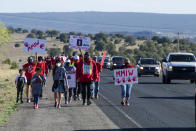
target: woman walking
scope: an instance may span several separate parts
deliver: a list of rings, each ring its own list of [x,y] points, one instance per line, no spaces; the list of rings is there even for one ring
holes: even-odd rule
[[[52,90],[54,93],[55,104],[53,105],[57,108],[61,108],[61,97],[62,93],[66,92],[65,91],[65,85],[67,89],[68,88],[69,88],[67,80],[65,68],[63,66],[63,64],[62,64],[60,59],[57,59],[55,63],[55,66],[53,70],[53,77],[54,83],[52,89]],[[57,98],[58,96],[58,100],[57,102]]]
[[[125,85],[121,85],[121,92],[122,102],[121,103],[124,107],[125,105],[128,106],[130,105],[129,102],[132,86],[132,84],[123,84]],[[132,64],[131,66],[129,61],[127,58],[124,63],[124,66],[121,67],[121,69],[133,68]]]

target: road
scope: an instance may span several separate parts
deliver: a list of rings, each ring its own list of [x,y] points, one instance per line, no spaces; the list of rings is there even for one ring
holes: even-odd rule
[[[124,107],[120,105],[121,100],[120,95],[120,87],[115,87],[113,83],[113,72],[105,69],[101,76],[102,81],[100,88],[101,97],[96,103],[102,110],[115,124],[121,128],[130,129],[134,128],[138,130],[138,127],[146,128],[143,130],[157,130],[155,129],[164,130],[194,130],[195,124],[195,111],[194,98],[195,84],[189,84],[189,81],[172,81],[172,84],[161,84],[161,78],[153,77],[148,76],[139,78],[139,84],[134,86],[132,89],[131,100],[131,105],[128,107]]]
[[[120,87],[114,86],[113,77],[113,72],[109,70],[104,70],[101,75],[100,96],[98,100],[94,100],[93,105],[84,107],[81,102],[74,102],[67,106],[63,104],[62,108],[60,110],[53,108],[53,95],[51,91],[52,81],[50,76],[47,82],[47,88],[44,88],[44,96],[40,103],[40,108],[37,110],[32,109],[32,104],[26,104],[20,105],[19,110],[11,116],[9,122],[0,127],[0,131],[55,131],[63,131],[61,130],[69,131],[73,130],[78,131],[118,131],[122,130],[127,131],[155,131],[159,130],[164,131],[188,131],[195,130],[194,119],[195,119],[194,106],[194,91],[195,85],[191,84],[187,81],[175,81],[171,84],[162,84],[160,78],[150,77],[143,77],[139,78],[139,84],[133,87],[131,97],[131,105],[128,107],[124,107],[120,105],[121,100],[120,95]]]

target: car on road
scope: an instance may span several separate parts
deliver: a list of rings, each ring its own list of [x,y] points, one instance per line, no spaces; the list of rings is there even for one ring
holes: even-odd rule
[[[163,59],[162,62],[162,82],[165,83],[171,83],[171,80],[190,80],[191,84],[192,83],[196,80],[196,62],[194,54],[190,53],[169,53],[167,57],[168,58]]]
[[[109,56],[106,56],[104,61],[103,68],[110,69],[111,61]],[[101,63],[102,57],[103,56],[99,56],[98,58],[98,62]]]
[[[123,56],[115,56],[111,58],[111,63],[110,68],[111,70],[115,69],[119,69],[120,67],[124,65],[124,62],[126,58]]]
[[[140,58],[140,60],[138,62],[137,66],[138,76],[140,77],[142,75],[151,75],[159,77],[160,75],[161,70],[160,61],[159,63],[156,59],[152,58]]]

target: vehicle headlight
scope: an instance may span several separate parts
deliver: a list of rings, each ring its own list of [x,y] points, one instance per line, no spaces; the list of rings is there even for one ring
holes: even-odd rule
[[[155,67],[155,69],[159,70],[159,67]]]
[[[112,65],[116,66],[118,64],[115,63]]]
[[[145,69],[143,68],[145,67],[140,67],[141,70]]]
[[[168,71],[172,71],[173,69],[172,65],[171,67],[170,65],[168,68]]]

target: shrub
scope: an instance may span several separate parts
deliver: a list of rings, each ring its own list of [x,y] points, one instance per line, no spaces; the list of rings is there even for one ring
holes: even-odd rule
[[[17,69],[19,67],[16,62],[12,62],[11,65],[10,69]]]
[[[16,42],[15,47],[20,47],[20,45],[21,44],[17,43]]]
[[[49,56],[59,56],[61,53],[61,49],[59,48],[50,48],[48,51]]]
[[[2,64],[6,64],[10,65],[11,64],[11,60],[8,58],[2,62],[4,63]]]

